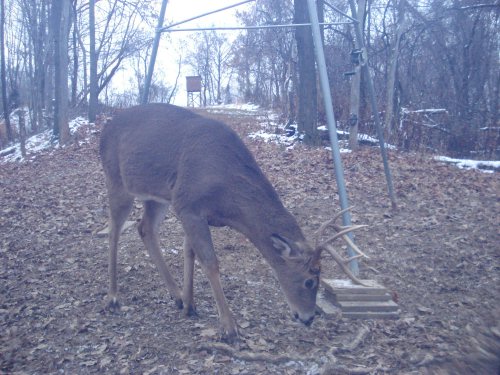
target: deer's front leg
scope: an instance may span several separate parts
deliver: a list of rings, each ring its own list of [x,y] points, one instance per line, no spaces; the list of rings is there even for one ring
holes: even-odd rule
[[[186,246],[192,249],[198,258],[203,270],[209,281],[216,301],[220,322],[222,339],[229,342],[232,342],[237,339],[238,335],[236,323],[229,308],[221,285],[218,261],[214,250],[207,220],[199,217],[193,214],[185,214],[180,216],[186,236]]]
[[[184,272],[183,295],[183,308],[185,316],[193,316],[197,315],[196,310],[194,303],[193,296],[194,270],[195,254],[193,250],[189,245],[185,237],[184,242]]]

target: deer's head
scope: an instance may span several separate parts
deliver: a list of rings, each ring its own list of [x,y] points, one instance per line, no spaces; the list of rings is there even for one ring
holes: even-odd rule
[[[316,300],[320,279],[320,260],[323,250],[327,251],[339,265],[344,272],[355,284],[364,285],[349,269],[346,265],[352,260],[361,257],[369,258],[350,240],[347,234],[352,231],[367,227],[363,225],[355,225],[344,227],[336,225],[335,220],[348,209],[342,211],[333,218],[322,224],[316,234],[316,243],[314,249],[305,241],[293,241],[285,237],[274,234],[271,238],[273,247],[283,261],[276,268],[278,278],[294,317],[306,325],[311,325],[315,315]],[[339,256],[330,244],[340,236],[358,255],[346,260]],[[332,227],[336,233],[325,240],[321,240],[328,227]]]
[[[294,317],[306,325],[311,325],[315,315],[316,297],[319,285],[320,277],[320,265],[319,256],[320,252],[315,251],[308,243],[303,241],[297,242],[276,234],[271,237],[273,247],[282,261],[276,267],[276,273],[289,306]]]

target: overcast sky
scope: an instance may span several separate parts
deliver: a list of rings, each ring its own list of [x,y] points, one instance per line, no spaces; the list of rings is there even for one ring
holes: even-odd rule
[[[213,0],[209,1],[205,0],[169,0],[167,5],[166,14],[167,24],[171,22],[177,22],[225,7],[241,2],[241,0]],[[239,9],[243,9],[249,5],[247,4],[230,9],[192,21],[185,25],[185,27],[198,26],[210,26],[214,25],[221,26],[227,26],[234,25],[234,13]]]

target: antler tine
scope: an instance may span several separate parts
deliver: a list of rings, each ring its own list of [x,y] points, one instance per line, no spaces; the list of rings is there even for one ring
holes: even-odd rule
[[[328,220],[320,226],[318,230],[316,232],[316,237],[315,246],[316,248],[319,247],[319,243],[321,238],[324,234],[325,230],[335,221],[337,217],[335,217],[333,218]]]
[[[324,248],[331,254],[333,258],[338,264],[344,273],[356,284],[364,286],[368,286],[355,276],[349,269],[345,264],[344,261],[341,256],[338,255],[332,247],[327,244],[326,243]]]
[[[352,261],[360,258],[364,257],[363,255],[359,254],[352,256],[345,260],[346,265],[347,264]]]
[[[334,216],[332,219],[334,221],[346,212],[349,211],[355,207],[353,206],[349,206],[351,207],[348,207],[340,211],[336,214]]]
[[[316,247],[318,247],[319,246],[319,242],[324,233],[324,232],[328,226],[329,226],[333,223],[344,213],[352,209],[355,206],[351,206],[347,208],[342,210],[336,214],[332,218],[328,220],[320,226],[316,233]]]
[[[365,227],[368,225],[354,225],[343,229],[337,226],[335,229],[337,230],[337,228],[341,229],[340,231],[326,240],[321,243],[318,247],[324,247],[328,244],[333,241],[337,238],[343,236],[347,237],[346,234],[355,230],[357,230]],[[351,243],[348,242],[351,247],[352,247],[352,240]],[[363,253],[360,251],[356,251],[361,254]],[[355,245],[353,247],[357,248]]]
[[[367,258],[365,259],[370,259],[370,257],[360,250],[358,246],[346,235],[342,235],[343,240],[357,253],[362,257]],[[351,227],[344,228],[346,227],[341,227],[336,225],[334,226],[335,230],[340,231],[344,229],[350,228]],[[367,225],[358,225],[356,229],[358,229],[363,227],[367,227]]]
[[[349,207],[339,212],[331,219],[322,224],[316,233],[316,251],[319,257],[323,249],[326,249],[341,268],[344,273],[356,284],[366,286],[363,282],[352,273],[346,265],[351,261],[362,257],[369,258],[368,256],[361,251],[347,235],[347,234],[351,232],[368,226],[366,225],[362,225],[340,226],[334,223],[341,215],[353,207]],[[339,255],[337,253],[330,244],[332,242],[341,236],[346,242],[357,254],[345,260]],[[320,242],[325,231],[330,225],[338,233],[321,242]]]

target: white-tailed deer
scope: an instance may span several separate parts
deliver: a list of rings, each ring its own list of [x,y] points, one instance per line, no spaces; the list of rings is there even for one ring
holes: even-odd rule
[[[121,228],[130,212],[135,197],[144,202],[144,214],[137,228],[151,258],[157,267],[178,307],[189,315],[195,312],[193,297],[193,273],[196,256],[210,283],[217,305],[223,337],[229,341],[237,337],[237,326],[226,301],[220,281],[218,261],[214,251],[209,226],[228,226],[244,234],[257,248],[275,272],[294,317],[309,326],[315,315],[316,296],[319,284],[321,247],[314,248],[309,245],[295,219],[284,207],[274,189],[257,164],[253,156],[234,131],[224,124],[176,106],[164,104],[148,104],[120,111],[103,128],[100,146],[100,154],[106,178],[110,205],[109,266],[110,280],[108,298],[110,306],[117,306],[117,247]],[[169,203],[181,222],[185,233],[184,248],[184,277],[182,294],[161,255],[158,237],[158,228],[166,213]]]

